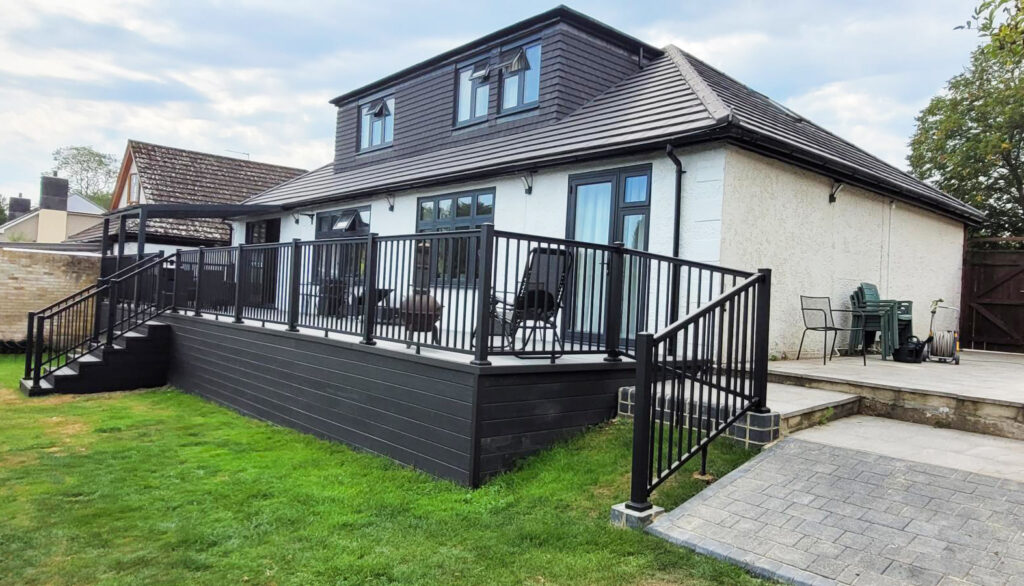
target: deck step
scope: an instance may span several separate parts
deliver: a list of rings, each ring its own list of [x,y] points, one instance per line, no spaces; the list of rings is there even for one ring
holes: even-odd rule
[[[860,409],[860,397],[854,394],[810,388],[796,385],[773,383],[768,384],[768,404],[771,409],[781,414],[781,434],[786,434],[857,414]]]

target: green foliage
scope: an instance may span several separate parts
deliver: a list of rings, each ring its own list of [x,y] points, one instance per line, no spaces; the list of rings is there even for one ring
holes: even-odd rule
[[[70,192],[84,197],[108,210],[118,170],[117,161],[114,155],[99,152],[88,146],[68,146],[59,148],[52,153],[55,163],[54,170],[68,178]]]
[[[962,28],[977,30],[980,36],[986,40],[984,51],[993,58],[1012,64],[1024,61],[1024,0],[981,0],[971,17]]]
[[[950,80],[944,93],[934,98],[917,118],[917,127],[911,140],[909,161],[912,172],[920,178],[931,181],[940,189],[985,212],[989,220],[979,229],[973,230],[973,236],[999,236],[1024,235],[1024,79],[1021,61],[1011,62],[993,57],[984,47],[974,50],[969,68]]]
[[[7,198],[0,193],[0,226],[8,221],[8,217],[7,208],[9,204]]]
[[[147,583],[186,584],[638,584],[758,584],[739,568],[686,550],[644,533],[613,528],[608,520],[610,506],[628,497],[631,433],[629,422],[612,422],[526,461],[521,468],[472,491],[400,466],[384,458],[250,419],[196,397],[169,390],[26,399],[12,390],[0,392],[0,583],[20,584]],[[689,477],[695,462],[656,491],[657,504],[670,507],[695,494],[704,484]],[[712,474],[722,476],[752,455],[730,443],[716,441],[709,456]],[[0,356],[0,387],[12,388],[21,368],[22,357]]]

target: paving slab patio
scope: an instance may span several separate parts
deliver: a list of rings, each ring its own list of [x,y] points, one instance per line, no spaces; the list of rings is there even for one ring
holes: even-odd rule
[[[756,574],[794,584],[1024,584],[1024,483],[1014,479],[1017,474],[986,475],[968,467],[939,466],[917,458],[897,457],[836,444],[816,431],[851,421],[843,420],[781,440],[676,509],[661,516],[646,530],[680,545],[739,564]],[[923,442],[938,446],[967,440],[932,427],[885,420],[877,422],[872,439],[856,441],[876,445],[918,434]],[[999,452],[1024,449],[1024,443],[1001,439],[1012,444],[990,446],[986,456],[999,467],[1015,466],[1000,460]],[[912,446],[899,454],[914,456]],[[885,424],[896,424],[900,427],[888,430]]]

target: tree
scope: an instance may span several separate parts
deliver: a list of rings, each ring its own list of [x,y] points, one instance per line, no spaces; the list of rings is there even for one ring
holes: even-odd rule
[[[999,236],[1024,235],[1024,81],[1022,61],[1003,58],[986,45],[974,50],[969,68],[948,82],[945,92],[933,98],[916,119],[917,126],[910,143],[911,151],[908,159],[912,172],[919,178],[933,182],[940,189],[979,209],[988,215],[987,223],[972,230],[972,236]]]
[[[109,208],[112,197],[112,192],[117,173],[117,160],[114,155],[99,152],[88,146],[66,146],[53,151],[53,158],[56,164],[54,170],[68,178],[70,193],[82,196],[105,208]]]
[[[1012,63],[1024,61],[1024,0],[982,0],[964,26],[956,28],[976,29],[987,42],[984,49],[993,58]]]
[[[7,198],[0,193],[0,226],[8,221],[7,205],[8,206]]]

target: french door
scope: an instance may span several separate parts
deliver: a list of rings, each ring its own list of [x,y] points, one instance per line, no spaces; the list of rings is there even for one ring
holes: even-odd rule
[[[645,165],[570,176],[567,227],[567,238],[589,243],[605,245],[621,241],[628,249],[647,250],[648,243],[651,190],[651,166]],[[599,344],[605,328],[604,299],[607,292],[608,269],[607,254],[602,251],[583,249],[578,252],[575,261],[575,287],[571,294],[572,305],[567,325],[572,339],[585,344]],[[624,268],[622,333],[639,330],[644,306],[643,267],[637,263],[627,263]]]

